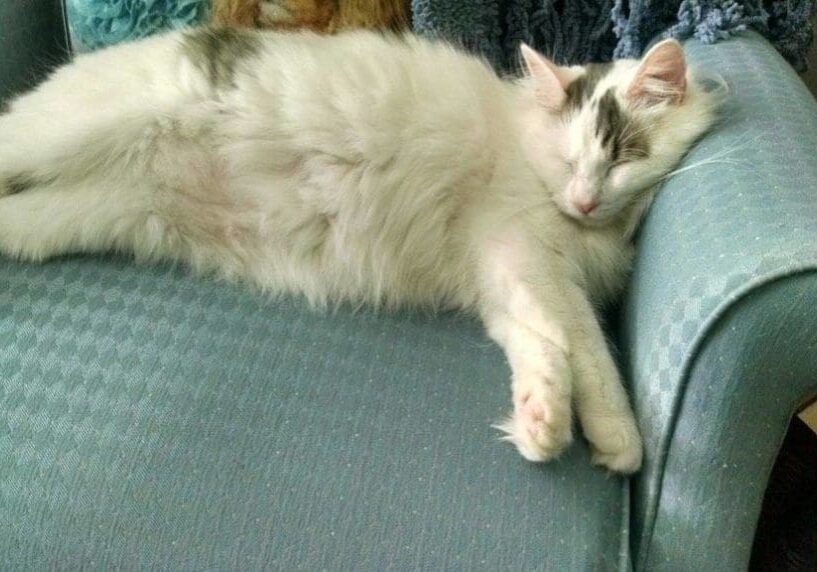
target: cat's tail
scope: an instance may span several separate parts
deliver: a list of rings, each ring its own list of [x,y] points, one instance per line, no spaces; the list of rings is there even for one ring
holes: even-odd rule
[[[143,260],[172,260],[187,263],[195,269],[231,277],[246,274],[247,240],[256,224],[256,213],[236,208],[233,197],[227,190],[227,169],[214,148],[209,124],[200,117],[206,111],[193,107],[173,114],[154,114],[140,110],[119,114],[115,121],[99,121],[91,116],[82,124],[73,124],[74,132],[67,136],[57,125],[48,129],[36,114],[27,113],[15,105],[9,114],[0,117],[0,140],[10,133],[17,146],[0,141],[0,253],[23,260],[40,260],[69,253],[121,251]]]
[[[31,91],[15,99],[0,110],[0,194],[6,195],[26,191],[58,178],[77,180],[89,173],[109,172],[143,152],[157,122],[167,119],[197,96],[179,79],[181,58],[178,35],[167,35],[80,56],[71,63],[57,69],[51,77]]]

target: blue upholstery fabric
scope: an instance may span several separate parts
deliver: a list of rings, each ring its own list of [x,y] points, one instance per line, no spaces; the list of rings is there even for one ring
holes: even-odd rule
[[[814,312],[817,251],[817,104],[801,81],[764,39],[753,33],[710,47],[691,41],[686,48],[692,62],[723,75],[732,91],[722,126],[693,150],[686,164],[702,164],[671,179],[659,195],[640,233],[637,262],[624,313],[623,347],[647,450],[646,466],[635,482],[634,540],[638,565],[645,570],[677,570],[680,562],[689,562],[687,569],[741,569],[746,567],[765,483],[788,420],[807,393],[817,393],[817,316]]]
[[[619,566],[624,511],[623,481],[590,466],[585,444],[579,443],[559,462],[544,466],[527,463],[489,427],[509,408],[508,369],[502,356],[474,321],[455,316],[377,315],[342,310],[330,316],[311,313],[298,301],[269,302],[242,289],[155,267],[137,267],[118,259],[79,258],[34,265],[0,262],[0,457],[0,570],[59,568],[348,570],[357,569],[613,570]]]

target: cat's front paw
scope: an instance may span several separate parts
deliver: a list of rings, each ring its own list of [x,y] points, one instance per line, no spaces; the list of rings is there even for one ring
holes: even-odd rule
[[[613,471],[626,474],[634,473],[641,467],[643,454],[642,441],[633,418],[629,416],[619,416],[605,419],[603,423],[598,423],[595,428],[594,434],[590,439],[593,463],[604,466]]]
[[[507,434],[502,439],[514,444],[521,455],[529,461],[538,462],[546,461],[559,455],[572,441],[571,403],[569,394],[561,394],[542,387],[532,387],[514,391],[514,411],[510,418],[495,427]]]

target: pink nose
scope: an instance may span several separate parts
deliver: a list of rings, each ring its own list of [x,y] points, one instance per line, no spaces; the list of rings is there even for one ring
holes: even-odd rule
[[[598,205],[597,201],[589,200],[591,201],[579,202],[574,203],[578,211],[583,214],[586,215],[595,209]]]

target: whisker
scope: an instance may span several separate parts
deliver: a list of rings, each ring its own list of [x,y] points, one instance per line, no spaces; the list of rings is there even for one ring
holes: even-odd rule
[[[697,162],[679,168],[669,172],[660,179],[662,181],[681,173],[703,166],[718,164],[724,164],[751,167],[751,163],[741,159],[731,159],[727,157],[736,152],[743,150],[746,146],[754,143],[762,137],[761,133],[741,141],[739,140],[735,145],[721,150]]]
[[[751,167],[751,164],[746,161],[739,160],[721,159],[714,158],[710,159],[705,159],[700,161],[680,168],[672,171],[663,176],[660,180],[664,181],[676,175],[704,166],[719,164],[723,164],[740,166]]]

